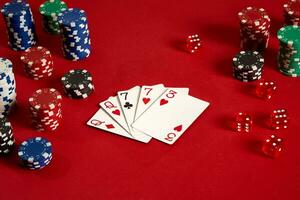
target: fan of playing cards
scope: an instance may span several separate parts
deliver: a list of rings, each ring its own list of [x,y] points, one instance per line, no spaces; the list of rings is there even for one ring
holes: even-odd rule
[[[209,103],[193,97],[189,95],[189,88],[174,88],[166,87],[162,84],[150,86],[136,86],[128,90],[117,92],[117,96],[110,97],[106,100],[100,103],[101,107],[87,123],[90,126],[142,142],[147,143],[151,140],[152,137],[165,143],[169,144],[173,144],[208,106]]]

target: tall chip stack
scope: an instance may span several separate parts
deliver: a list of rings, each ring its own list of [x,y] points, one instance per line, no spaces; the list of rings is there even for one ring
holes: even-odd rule
[[[7,30],[8,38],[8,44],[10,48],[16,51],[22,51],[27,49],[35,45],[37,41],[33,16],[30,8],[29,4],[21,1],[13,1],[5,4],[2,9],[1,12],[4,18]]]
[[[0,107],[0,114],[7,115],[8,115],[10,111],[15,104],[16,102],[16,86],[15,79],[13,71],[13,65],[11,61],[7,59],[3,58],[0,58]]]
[[[0,115],[0,155],[6,154],[10,152],[12,149],[14,145],[15,141],[11,124],[4,115]]]
[[[300,0],[288,0],[283,6],[284,13],[284,17],[285,25],[299,25],[300,19]]]
[[[39,11],[42,16],[43,25],[43,29],[47,32],[55,35],[60,34],[60,29],[58,21],[58,14],[67,9],[67,6],[65,2],[58,0],[50,0],[45,2],[40,6]]]
[[[233,57],[233,74],[234,78],[243,82],[249,82],[253,81],[258,80],[260,79],[262,75],[262,71],[264,63],[264,59],[260,53],[255,51],[242,51]]]
[[[264,51],[268,46],[269,39],[270,35],[270,19],[266,12],[263,8],[248,7],[239,12],[238,15],[240,22],[240,40],[241,38],[240,44],[241,50],[250,50],[257,51],[261,53],[265,52]]]
[[[32,123],[35,129],[39,131],[43,131],[50,132],[55,130],[59,127],[61,119],[62,119],[62,97],[61,95],[56,89],[52,88],[44,88],[36,91],[35,91],[29,99],[29,104],[31,113]]]
[[[291,26],[287,26],[283,27],[278,31],[277,36],[278,37],[280,46],[278,56],[278,68],[280,72],[287,76],[295,77],[299,77],[300,75],[300,27],[295,25]]]
[[[85,59],[90,55],[91,51],[91,44],[86,13],[83,10],[75,8],[65,10],[58,15],[58,19],[60,26],[62,41],[62,47],[65,58],[75,61]]]

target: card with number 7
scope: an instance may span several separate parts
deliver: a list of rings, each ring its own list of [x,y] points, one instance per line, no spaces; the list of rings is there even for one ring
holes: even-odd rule
[[[140,91],[139,100],[138,98],[137,108],[135,114],[134,121],[140,117],[152,104],[153,103],[157,100],[166,89],[163,84],[157,84],[159,85],[147,86],[142,86]]]

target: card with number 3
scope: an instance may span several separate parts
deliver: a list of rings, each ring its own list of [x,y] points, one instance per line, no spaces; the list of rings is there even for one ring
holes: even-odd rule
[[[209,105],[209,103],[193,97],[188,95],[183,94],[175,89],[168,89],[151,107],[151,108],[142,115],[132,126],[133,128],[149,135],[165,143],[169,144],[173,144],[197,118]]]

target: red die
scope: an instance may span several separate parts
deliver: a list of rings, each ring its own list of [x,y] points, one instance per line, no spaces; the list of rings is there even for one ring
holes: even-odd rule
[[[272,135],[267,139],[265,140],[262,149],[263,153],[268,156],[274,158],[278,157],[281,154],[283,146],[283,142],[282,138],[278,137],[274,135]]]
[[[240,132],[250,132],[250,130],[252,122],[250,115],[246,113],[239,112],[236,116],[235,121],[233,125],[235,131]]]
[[[196,33],[195,35],[192,35],[188,36],[187,40],[187,44],[186,45],[187,51],[191,52],[189,53],[194,53],[199,50],[200,46],[201,46],[201,42],[199,37]]]
[[[274,129],[278,130],[284,128],[282,129],[286,129],[288,126],[288,114],[286,110],[284,109],[277,109],[279,110],[274,110],[271,115],[270,118],[270,126]]]
[[[256,93],[258,97],[266,99],[270,99],[271,98],[273,93],[276,89],[276,84],[272,81],[261,81],[257,84],[256,89]]]

